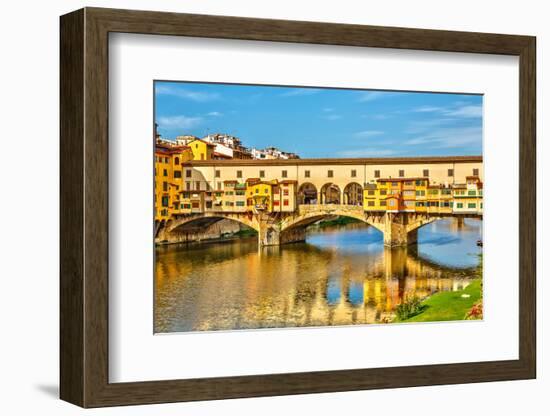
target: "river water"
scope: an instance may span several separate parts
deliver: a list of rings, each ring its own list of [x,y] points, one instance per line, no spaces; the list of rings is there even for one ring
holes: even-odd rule
[[[361,324],[389,322],[393,317],[396,305],[409,296],[425,297],[440,291],[460,290],[469,284],[479,263],[480,248],[475,245],[480,236],[482,224],[480,220],[466,219],[462,227],[453,219],[445,219],[423,226],[419,231],[417,246],[391,250],[384,247],[381,233],[371,227],[357,223],[334,227],[309,227],[306,242],[277,247],[258,248],[256,237],[229,242],[163,246],[156,248],[155,332],[175,332]]]

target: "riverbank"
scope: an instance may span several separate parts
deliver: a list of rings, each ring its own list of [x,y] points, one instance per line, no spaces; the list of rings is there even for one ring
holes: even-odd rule
[[[202,240],[188,241],[165,241],[155,242],[155,247],[158,247],[174,245],[200,245],[207,244],[226,243],[240,241],[245,241],[257,236],[257,232],[254,230],[249,230],[243,229],[237,232],[223,235],[219,237],[200,239]]]
[[[333,226],[340,226],[357,223],[358,223],[362,222],[354,218],[340,216],[334,219],[321,221],[315,225],[321,228]]]
[[[165,227],[159,229],[155,238],[155,245],[159,246],[171,244],[189,244],[197,242],[220,242],[233,241],[243,237],[245,239],[258,234],[252,229],[235,221],[227,219],[222,219],[213,223],[201,224],[199,220],[196,224],[192,224],[185,227],[177,227],[172,230]]]
[[[232,234],[231,237],[242,238],[247,238],[259,235],[257,231],[251,228],[242,228],[237,232]]]
[[[437,293],[429,297],[420,303],[419,312],[413,316],[402,320],[397,319],[393,322],[427,322],[464,320],[473,307],[479,302],[482,296],[482,290],[481,277],[472,281],[467,287],[462,290],[454,292],[443,292]]]

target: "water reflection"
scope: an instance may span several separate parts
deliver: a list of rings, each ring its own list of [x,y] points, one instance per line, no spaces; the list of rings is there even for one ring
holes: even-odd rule
[[[460,290],[469,284],[479,260],[475,243],[479,236],[482,222],[468,219],[462,227],[457,227],[453,220],[444,220],[430,224],[419,231],[419,246],[391,250],[383,247],[381,234],[372,228],[357,223],[342,227],[311,230],[306,243],[259,249],[254,238],[228,243],[165,246],[157,249],[156,282],[155,332],[167,332],[337,325],[377,323],[390,320],[397,304],[405,297],[414,295],[424,297],[439,291]]]

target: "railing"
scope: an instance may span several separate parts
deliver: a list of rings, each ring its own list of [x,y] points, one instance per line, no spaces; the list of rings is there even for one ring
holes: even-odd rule
[[[309,204],[298,204],[298,210],[300,214],[304,214],[314,212],[321,212],[343,211],[347,212],[362,213],[364,210],[363,206],[359,205],[330,204],[315,204],[317,205]]]

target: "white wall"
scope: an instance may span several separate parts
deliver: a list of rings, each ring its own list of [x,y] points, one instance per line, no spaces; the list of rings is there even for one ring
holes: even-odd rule
[[[539,213],[548,208],[548,191],[543,195],[543,181],[548,178],[548,170],[540,166],[550,158],[550,146],[542,141],[544,105],[550,98],[550,66],[546,63],[550,56],[550,29],[544,2],[532,0],[510,2],[501,0],[456,2],[395,0],[386,2],[269,0],[265,1],[168,0],[82,1],[57,0],[39,2],[22,1],[4,2],[0,19],[2,46],[0,103],[2,107],[1,190],[3,195],[0,214],[3,248],[0,258],[0,275],[3,283],[0,298],[2,338],[0,360],[1,414],[44,414],[67,415],[82,412],[78,408],[57,400],[58,370],[58,29],[58,16],[84,5],[302,20],[307,20],[537,35],[538,39],[538,70]],[[548,398],[550,365],[543,350],[548,344],[549,329],[542,333],[542,325],[550,313],[542,304],[542,299],[550,299],[550,287],[543,279],[543,265],[539,263],[539,326],[539,380],[345,393],[148,406],[88,411],[87,414],[118,415],[157,415],[256,414],[269,415],[310,413],[331,415],[342,412],[424,415],[505,414],[544,414],[549,407]],[[539,214],[539,262],[543,262],[542,233],[550,234],[548,223]],[[24,141],[33,151],[21,152],[19,143]]]

